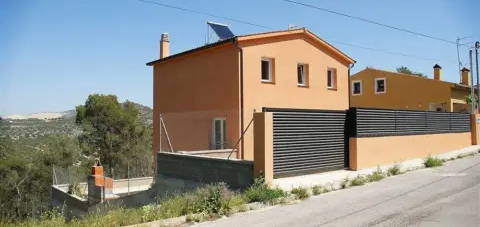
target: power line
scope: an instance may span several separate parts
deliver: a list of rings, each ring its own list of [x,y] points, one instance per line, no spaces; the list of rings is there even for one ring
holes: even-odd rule
[[[357,20],[376,25],[403,32],[409,33],[411,34],[444,42],[451,44],[455,44],[456,46],[456,42],[437,37],[423,33],[410,30],[382,23],[372,20],[356,16],[355,16],[340,12],[331,10],[326,8],[324,8],[309,4],[291,0],[282,0],[282,1],[306,7],[311,8],[322,11],[341,16]]]
[[[148,4],[169,8],[190,13],[218,18],[234,22],[248,25],[258,27],[269,29],[276,29],[271,27],[242,20],[213,14],[192,9],[185,8],[159,2],[151,0],[137,0],[137,1]],[[430,58],[413,55],[398,52],[394,52],[386,50],[377,49],[375,48],[362,46],[345,42],[339,41],[331,41],[330,42],[336,43],[347,46],[373,51],[379,52],[392,55],[397,55],[399,56],[415,58],[423,60],[434,61],[438,61],[439,59]]]
[[[459,46],[467,46],[467,48],[470,48],[470,45],[474,46],[472,45],[474,45],[476,41],[472,41],[474,42],[462,43],[464,44],[459,44]]]
[[[439,61],[440,59],[424,57],[415,55],[407,54],[399,52],[394,52],[386,50],[379,49],[368,47],[358,45],[347,43],[340,41],[330,40],[330,42],[335,43],[342,45],[358,48],[373,51],[380,52],[392,55],[396,55],[401,56],[415,58],[423,60],[432,61]]]
[[[233,18],[229,17],[222,16],[196,10],[190,9],[185,8],[167,4],[158,2],[157,1],[147,0],[136,0],[143,3],[155,5],[164,7],[192,13],[200,15],[209,16],[211,17],[218,18],[230,21],[248,25],[264,28],[268,29],[272,29],[271,27],[260,25],[246,21]]]

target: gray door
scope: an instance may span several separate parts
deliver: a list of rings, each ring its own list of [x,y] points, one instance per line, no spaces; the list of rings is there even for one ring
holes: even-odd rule
[[[346,111],[314,110],[282,109],[264,108],[264,111],[273,112],[273,164],[275,177],[300,174],[311,172],[317,172],[345,168],[346,161],[345,156],[346,149],[345,142],[345,123]]]

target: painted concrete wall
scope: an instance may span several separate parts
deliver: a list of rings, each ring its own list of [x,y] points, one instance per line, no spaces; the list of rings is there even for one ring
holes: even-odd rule
[[[351,137],[349,140],[350,168],[355,170],[373,167],[380,165],[388,164],[418,158],[424,158],[431,154],[437,154],[463,148],[472,144],[471,132],[465,132],[463,133],[455,133],[433,134],[398,136],[372,137],[360,137],[362,138]]]
[[[480,114],[471,114],[471,127],[472,145],[476,145],[480,144]]]
[[[167,61],[154,64],[154,79],[153,148],[154,152],[161,150],[168,151],[169,147],[163,130],[162,148],[160,148],[160,126],[159,113],[163,116],[174,150],[207,150],[211,148],[212,120],[218,117],[226,119],[226,139],[228,143],[234,143],[239,137],[239,52],[230,42],[225,44],[167,60]]]
[[[240,45],[243,49],[244,87],[244,128],[253,117],[254,112],[261,112],[263,107],[290,108],[315,109],[344,110],[348,109],[348,63],[335,55],[330,51],[314,42],[307,36],[299,34],[277,37],[241,42]],[[270,83],[261,81],[261,61],[262,57],[274,58],[274,81]],[[253,130],[249,130],[245,135],[243,159],[252,160],[254,156],[253,149]],[[308,64],[308,86],[302,87],[297,85],[297,63]],[[327,68],[337,69],[337,89],[327,89]]]
[[[264,177],[266,183],[270,184],[273,180],[273,118],[271,112],[259,112],[254,114],[254,135],[255,133],[254,142],[254,174],[256,177],[260,176]]]
[[[453,89],[454,84],[449,82],[441,81],[409,75],[368,68],[352,76],[351,82],[358,80],[362,81],[362,95],[351,95],[351,107],[377,108],[396,109],[422,110],[429,111],[431,103],[440,104],[448,111],[452,111],[453,107],[453,103],[465,104],[465,96],[469,94],[468,90],[464,88]],[[375,94],[374,86],[375,78],[386,78],[386,93],[382,94]],[[464,107],[456,107],[460,109]]]

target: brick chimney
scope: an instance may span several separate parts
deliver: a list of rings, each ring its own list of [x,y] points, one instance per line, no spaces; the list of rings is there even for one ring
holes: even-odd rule
[[[88,204],[91,205],[104,202],[104,201],[118,198],[118,196],[113,194],[113,179],[108,177],[104,177],[104,171],[103,167],[98,159],[97,159],[95,163],[91,168],[91,175],[87,176],[88,198]]]
[[[170,48],[169,37],[168,33],[164,33],[161,35],[160,46],[160,59],[164,58],[169,56],[170,52]]]
[[[440,66],[437,64],[435,64],[433,68],[434,70],[434,79],[437,80],[441,80],[441,68],[442,70],[441,66]]]
[[[467,85],[467,86],[471,86],[470,74],[470,70],[464,67],[461,71],[461,79],[460,84]]]

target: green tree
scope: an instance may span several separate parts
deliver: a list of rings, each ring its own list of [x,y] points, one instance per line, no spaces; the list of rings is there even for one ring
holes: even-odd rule
[[[470,93],[469,95],[465,96],[465,100],[467,104],[471,104],[472,102],[472,97]],[[476,101],[477,99],[478,101],[478,95],[475,94],[474,96]]]
[[[398,73],[402,73],[406,74],[413,75],[421,77],[427,77],[423,74],[418,72],[414,72],[407,67],[405,66],[401,66],[396,69],[396,70]]]
[[[80,144],[85,155],[94,158],[98,157],[108,172],[116,178],[122,178],[127,177],[127,169],[130,169],[130,177],[135,176],[143,176],[151,174],[151,131],[149,126],[140,118],[138,108],[131,102],[119,103],[116,96],[112,95],[106,95],[94,94],[89,96],[84,105],[77,106],[76,123],[83,128],[83,132],[79,137]],[[111,170],[115,170],[113,174]]]
[[[48,135],[35,138],[24,138],[17,140],[12,140],[8,138],[4,138],[0,139],[0,178],[3,182],[0,186],[0,218],[3,220],[15,220],[37,216],[43,212],[50,209],[50,196],[52,181],[52,170],[53,166],[61,167],[65,168],[74,165],[80,165],[82,161],[80,150],[77,139],[63,135]],[[85,176],[88,172],[88,168],[82,168]]]

